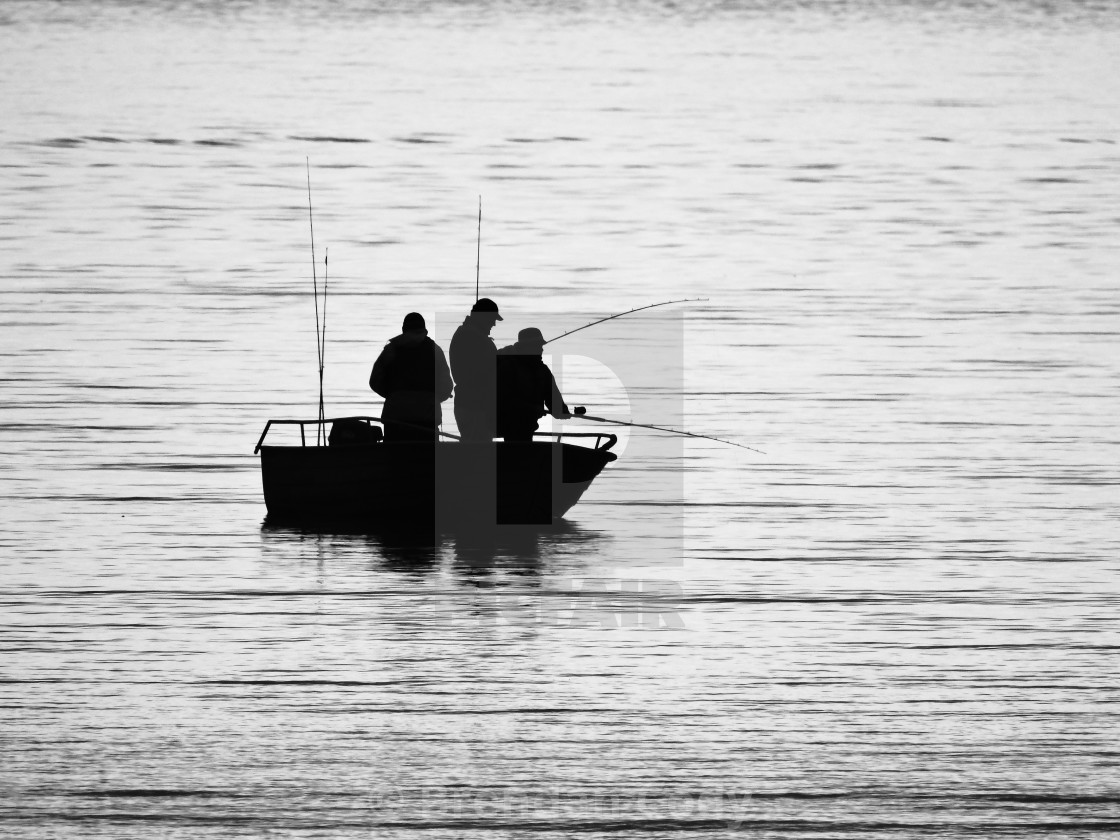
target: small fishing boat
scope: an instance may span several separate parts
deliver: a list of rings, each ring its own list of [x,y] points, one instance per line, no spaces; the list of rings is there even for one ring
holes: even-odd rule
[[[264,497],[271,520],[307,523],[326,521],[357,522],[370,527],[432,527],[440,531],[470,526],[517,525],[546,525],[560,519],[576,504],[605,466],[618,458],[611,450],[618,438],[610,433],[537,433],[531,442],[462,443],[453,435],[442,433],[438,443],[384,441],[381,418],[364,416],[316,420],[268,420],[253,453],[260,453]],[[276,426],[299,426],[299,442],[285,445],[264,444],[269,432]],[[308,427],[316,440],[308,446]]]
[[[374,416],[325,418],[323,387],[326,334],[328,258],[324,256],[321,322],[311,194],[310,165],[307,161],[307,187],[319,385],[319,417],[315,420],[268,420],[253,452],[261,456],[262,483],[270,520],[303,523],[342,519],[372,527],[431,526],[440,531],[472,526],[547,525],[560,519],[577,503],[606,465],[618,459],[611,450],[618,437],[608,432],[536,433],[531,441],[465,443],[453,434],[440,432],[438,442],[385,442],[382,419]],[[683,299],[653,303],[603,317],[544,341],[541,347],[591,327],[652,308],[703,299]],[[265,445],[265,439],[274,426],[299,426],[299,444]],[[654,426],[590,416],[579,406],[574,413],[590,421],[702,437],[706,436]],[[479,203],[475,301],[480,303],[481,196]],[[307,427],[313,427],[316,445],[307,446]]]

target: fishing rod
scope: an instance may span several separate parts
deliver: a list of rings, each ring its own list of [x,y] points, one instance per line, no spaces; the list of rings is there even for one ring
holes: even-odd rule
[[[601,323],[627,315],[648,309],[677,303],[706,301],[709,299],[703,298],[685,299],[666,301],[635,308],[624,312],[605,317],[564,333],[546,341],[545,344],[551,343],[574,333]]]
[[[481,221],[482,213],[481,195],[479,195],[478,224],[477,246],[476,255],[476,304],[479,299],[479,286],[480,264]]]
[[[323,373],[322,348],[318,307],[317,274],[314,240],[313,215],[312,209],[309,158],[305,158],[307,177],[307,182],[312,264],[313,272],[313,293],[315,309],[316,327],[316,344],[319,379],[319,419],[323,420]],[[323,429],[321,422],[317,427],[316,440],[316,445],[319,446]]]
[[[322,315],[322,329],[320,345],[319,394],[319,423],[325,437],[325,415],[323,389],[323,379],[325,367],[325,339],[327,327],[327,297],[329,278],[329,246],[325,249],[324,268],[324,291]]]
[[[578,407],[573,411],[573,416],[588,420],[615,425],[642,428],[666,432],[679,435],[710,440],[746,449],[761,454],[767,454],[762,451],[736,442],[712,436],[664,427],[609,419],[588,415],[584,407]]]

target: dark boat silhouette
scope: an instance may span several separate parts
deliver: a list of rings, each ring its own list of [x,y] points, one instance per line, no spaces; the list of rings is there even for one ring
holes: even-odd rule
[[[560,519],[575,505],[606,465],[618,458],[611,450],[618,438],[610,433],[537,433],[532,442],[464,443],[443,432],[438,443],[384,441],[380,418],[363,416],[317,420],[268,420],[253,453],[260,453],[264,496],[270,520],[302,522],[341,521],[356,522],[372,527],[417,527],[450,530],[464,527],[525,524],[546,525]],[[273,426],[299,426],[300,443],[292,445],[265,445],[265,440]],[[307,445],[307,428],[329,432]]]

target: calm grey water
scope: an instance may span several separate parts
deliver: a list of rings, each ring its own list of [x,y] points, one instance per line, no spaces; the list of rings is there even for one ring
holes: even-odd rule
[[[1117,485],[1120,481],[1120,214],[1120,11],[1106,2],[477,2],[81,2],[0,5],[0,286],[3,368],[0,563],[0,832],[6,837],[598,837],[1062,837],[1119,836]],[[530,324],[554,333],[594,317],[669,298],[708,298],[606,324],[555,344],[568,400],[604,414],[731,438],[765,454],[689,439],[667,460],[644,455],[657,434],[636,431],[560,532],[478,546],[450,538],[428,550],[369,536],[266,528],[254,442],[268,417],[314,417],[317,387],[305,178],[310,159],[318,253],[329,247],[327,414],[376,413],[368,366],[408,310],[423,311],[445,337],[473,299],[477,199],[483,195],[482,289],[503,307],[499,344]],[[654,347],[680,335],[681,382],[621,382],[593,346]]]

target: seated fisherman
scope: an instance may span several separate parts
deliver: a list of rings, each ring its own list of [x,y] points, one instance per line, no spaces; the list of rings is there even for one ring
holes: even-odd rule
[[[564,420],[571,416],[561,396],[552,373],[542,359],[543,348],[546,342],[540,330],[535,328],[527,328],[519,331],[517,343],[498,350],[497,359],[497,435],[508,441],[531,441],[539,420],[545,413]]]
[[[401,334],[390,340],[374,364],[369,381],[371,389],[386,399],[382,413],[386,441],[436,441],[442,420],[441,402],[450,398],[453,388],[450,371],[442,349],[428,336],[424,319],[419,313],[410,313],[404,318]]]

